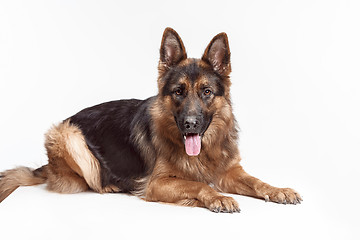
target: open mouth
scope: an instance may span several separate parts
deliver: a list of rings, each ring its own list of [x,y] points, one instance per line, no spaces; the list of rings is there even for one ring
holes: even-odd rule
[[[190,156],[196,156],[200,154],[201,148],[201,135],[197,133],[186,133],[184,136],[183,134],[185,147],[186,153]]]

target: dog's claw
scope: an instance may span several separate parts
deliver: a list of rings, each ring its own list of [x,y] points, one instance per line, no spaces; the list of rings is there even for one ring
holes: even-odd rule
[[[265,202],[269,202],[270,200],[268,195],[264,195],[266,196],[263,198],[265,198]]]
[[[221,208],[219,207],[215,208],[212,210],[212,211],[216,213],[219,213]]]

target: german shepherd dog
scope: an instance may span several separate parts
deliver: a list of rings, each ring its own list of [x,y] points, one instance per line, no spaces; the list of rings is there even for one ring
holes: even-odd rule
[[[160,59],[158,67],[158,94],[145,100],[121,100],[104,103],[83,110],[50,129],[45,136],[45,145],[49,163],[35,170],[25,167],[20,167],[0,173],[0,202],[18,187],[46,183],[48,190],[61,193],[76,193],[90,190],[100,193],[125,192],[140,196],[143,200],[162,202],[195,207],[204,207],[215,212],[227,212],[231,213],[240,211],[238,204],[232,197],[224,196],[220,192],[245,195],[285,204],[296,204],[302,201],[300,195],[292,189],[274,187],[246,173],[240,165],[237,124],[232,111],[230,95],[230,53],[227,35],[223,33],[216,35],[208,45],[201,59],[188,58],[182,40],[172,28],[166,28],[163,34],[160,50]]]

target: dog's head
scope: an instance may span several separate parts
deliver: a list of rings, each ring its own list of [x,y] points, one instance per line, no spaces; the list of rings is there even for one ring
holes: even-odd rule
[[[222,110],[225,105],[230,106],[230,99],[229,92],[230,84],[229,75],[231,71],[230,57],[230,53],[227,35],[223,33],[218,34],[211,40],[204,53],[201,59],[188,58],[182,41],[179,35],[171,28],[167,28],[164,32],[160,50],[159,73],[158,85],[159,89],[159,95],[163,102],[164,106],[173,116],[180,134],[174,132],[170,134],[180,135],[185,146],[186,153],[190,156],[196,156],[200,153],[202,139],[207,136],[209,127],[214,124],[214,119],[217,118],[221,119]]]

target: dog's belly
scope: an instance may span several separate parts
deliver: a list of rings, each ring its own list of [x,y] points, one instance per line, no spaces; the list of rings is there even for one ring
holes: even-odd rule
[[[136,180],[143,178],[148,174],[151,167],[146,159],[148,157],[141,153],[142,146],[138,144],[144,144],[151,145],[151,132],[150,125],[151,119],[147,110],[152,98],[145,100],[138,100],[134,99],[109,102],[94,106],[83,110],[70,118],[70,122],[80,128],[86,140],[89,149],[98,160],[101,167],[101,178],[103,186],[114,185],[124,192],[136,190]],[[142,143],[137,142],[135,136],[144,135]]]

